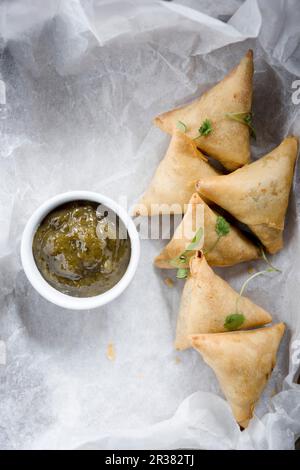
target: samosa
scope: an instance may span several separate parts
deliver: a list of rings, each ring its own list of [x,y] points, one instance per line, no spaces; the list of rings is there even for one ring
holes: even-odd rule
[[[212,167],[197,148],[194,142],[185,135],[179,131],[174,133],[165,156],[160,163],[150,184],[144,195],[134,209],[134,215],[151,216],[162,214],[179,214],[183,213],[188,202],[195,189],[195,184],[198,179],[217,175],[220,173]]]
[[[169,134],[173,134],[178,126],[183,127],[189,137],[196,140],[198,148],[222,163],[224,167],[230,170],[234,170],[248,162],[250,158],[250,129],[247,125],[251,110],[252,102],[253,58],[253,53],[250,49],[238,65],[222,80],[196,100],[189,104],[162,114],[154,119],[154,124]],[[239,115],[240,119],[235,120]]]
[[[164,248],[160,254],[155,258],[154,263],[157,267],[164,269],[174,269],[174,263],[187,248],[195,234],[202,228],[204,236],[204,244],[197,246],[197,249],[203,248],[207,262],[213,266],[230,266],[241,262],[248,261],[259,258],[260,254],[258,248],[237,228],[228,224],[229,229],[225,236],[218,235],[218,226],[219,220],[223,218],[206,204],[197,193],[194,193],[191,198],[186,212],[181,222],[175,231],[172,239]],[[184,268],[188,266],[188,260],[184,264],[181,259],[180,267]],[[199,217],[199,208],[201,208],[205,217]],[[191,231],[191,237],[187,237]]]
[[[199,250],[194,257],[190,259],[190,274],[186,281],[182,295],[177,325],[175,347],[181,350],[191,347],[189,336],[193,334],[208,333],[216,333],[228,331],[231,329],[247,329],[267,324],[272,321],[271,315],[262,308],[250,301],[247,297],[241,296],[225,281],[215,273],[209,266],[203,254]]]
[[[214,371],[225,396],[231,406],[234,417],[241,427],[246,428],[253,415],[254,408],[275,366],[277,351],[285,329],[284,323],[280,323],[273,326],[249,331],[242,331],[227,333],[193,335],[191,339],[193,347],[201,354],[204,360]]]
[[[283,140],[281,144],[268,154],[256,161],[230,174],[207,178],[201,178],[195,187],[199,193],[225,209],[250,228],[257,236],[270,253],[275,253],[283,247],[283,237],[284,221],[287,208],[290,190],[292,185],[294,169],[298,147],[297,138],[290,136]]]

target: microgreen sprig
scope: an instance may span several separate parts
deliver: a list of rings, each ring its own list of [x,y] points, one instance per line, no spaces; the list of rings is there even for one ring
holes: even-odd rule
[[[225,320],[224,327],[228,330],[232,331],[233,330],[237,330],[243,324],[245,320],[245,316],[241,313],[236,312],[227,316]]]
[[[200,242],[202,238],[203,234],[203,229],[204,228],[200,227],[195,234],[190,244],[187,246],[186,251],[193,251],[197,249]]]
[[[188,269],[186,268],[179,268],[177,269],[176,278],[179,279],[186,279],[188,275]]]
[[[207,119],[205,119],[201,125],[198,130],[198,134],[199,133],[193,140],[195,140],[202,136],[207,136],[212,132],[213,128],[211,120]]]
[[[222,237],[223,237],[229,234],[230,230],[230,225],[224,217],[220,216],[218,216],[216,222],[215,229],[216,235],[217,233],[217,238],[213,245],[206,251],[203,253],[206,254],[212,251],[216,246]]]
[[[259,271],[253,274],[249,277],[246,280],[242,285],[240,290],[239,295],[236,300],[236,305],[235,312],[229,315],[225,318],[224,327],[229,330],[235,330],[239,328],[243,324],[246,319],[242,312],[239,311],[238,305],[241,298],[246,288],[250,281],[259,276],[272,272],[281,272],[281,270],[273,266],[268,259],[265,253],[263,248],[261,247],[262,256],[264,260],[270,267],[264,270]]]
[[[180,254],[180,256],[171,260],[170,259],[170,264],[175,267],[178,268],[177,271],[176,277],[179,279],[183,279],[187,277],[188,273],[188,268],[184,268],[180,267],[180,264],[184,264],[188,263],[188,262],[191,257],[193,253],[197,248],[198,247],[203,235],[203,229],[204,228],[200,227],[195,234],[189,245],[187,247],[184,252]]]
[[[239,113],[227,113],[224,115],[230,119],[231,119],[246,125],[249,127],[251,136],[255,139],[256,139],[256,133],[252,123],[252,113],[248,112],[241,112]]]
[[[188,132],[187,131],[187,127],[186,124],[179,120],[180,121],[177,121],[176,125],[177,129],[184,133]]]
[[[263,247],[261,245],[260,247],[261,255],[263,259],[270,267],[274,271],[278,272],[282,272],[279,268],[275,267],[269,260],[270,259],[268,259]]]

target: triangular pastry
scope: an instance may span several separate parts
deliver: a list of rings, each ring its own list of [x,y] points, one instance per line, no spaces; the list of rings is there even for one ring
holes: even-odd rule
[[[252,101],[253,58],[253,54],[250,49],[238,65],[221,81],[205,93],[198,99],[187,105],[162,114],[154,119],[154,124],[169,134],[174,134],[179,122],[183,123],[186,127],[186,134],[191,138],[196,138],[199,134],[198,130],[203,122],[208,119],[212,127],[212,131],[207,135],[203,135],[196,139],[197,146],[203,151],[221,162],[228,170],[233,170],[247,163],[250,158],[249,127],[245,124],[228,118],[227,113],[250,113]]]
[[[190,274],[186,281],[182,295],[177,325],[175,347],[180,350],[185,349],[191,346],[189,337],[193,334],[226,332],[225,323],[235,314],[243,315],[243,319],[238,329],[248,329],[266,324],[272,321],[271,315],[262,308],[250,301],[247,297],[241,296],[225,281],[221,277],[217,276],[209,266],[204,256],[201,252],[197,252],[190,262]]]
[[[191,339],[193,347],[201,354],[205,362],[214,370],[224,394],[232,409],[236,421],[245,429],[253,415],[254,408],[269,378],[276,363],[276,355],[281,340],[284,333],[285,327],[282,322],[273,326],[249,331],[241,331],[228,333],[193,335]]]
[[[157,267],[165,269],[174,269],[174,259],[178,258],[186,249],[194,236],[202,225],[204,236],[203,250],[205,254],[207,262],[213,266],[230,266],[242,262],[259,258],[259,250],[239,229],[231,225],[229,233],[218,240],[218,236],[216,230],[216,225],[219,214],[211,209],[201,198],[197,193],[194,193],[191,198],[186,212],[181,222],[175,231],[172,239],[164,248],[160,254],[155,258],[154,263]],[[200,205],[205,216],[200,218],[198,209]],[[181,264],[180,267],[187,267],[188,264]],[[191,237],[187,236],[192,228]],[[199,244],[198,249],[203,247]]]
[[[201,178],[196,185],[197,191],[203,196],[221,206],[250,228],[262,242],[270,253],[274,253],[281,249],[283,244],[282,234],[284,227],[284,221],[287,208],[290,190],[292,185],[294,169],[298,146],[296,137],[291,136],[284,139],[280,145],[268,154],[251,164],[237,170],[231,174],[208,178]]]
[[[178,131],[173,135],[169,146],[165,156],[160,163],[148,188],[142,198],[134,209],[134,215],[148,216],[154,216],[160,214],[178,214],[183,213],[188,202],[195,189],[195,184],[198,179],[220,174],[208,163],[206,159],[197,148],[194,142],[185,135]]]

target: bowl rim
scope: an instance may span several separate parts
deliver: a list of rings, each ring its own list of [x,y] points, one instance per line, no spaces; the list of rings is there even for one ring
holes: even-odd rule
[[[126,289],[133,278],[137,268],[140,255],[140,239],[135,225],[131,217],[123,207],[110,198],[100,193],[89,191],[68,191],[57,195],[47,200],[36,209],[27,222],[22,235],[21,244],[21,260],[24,271],[29,281],[38,293],[47,300],[63,308],[75,310],[87,310],[96,308],[102,306],[115,299]],[[129,263],[125,272],[121,279],[109,290],[101,294],[90,297],[76,297],[70,296],[59,291],[50,285],[44,278],[38,269],[33,254],[32,245],[34,235],[39,225],[46,215],[50,213],[53,209],[65,203],[80,200],[85,200],[102,204],[117,214],[124,224],[128,232],[131,244],[131,254]]]

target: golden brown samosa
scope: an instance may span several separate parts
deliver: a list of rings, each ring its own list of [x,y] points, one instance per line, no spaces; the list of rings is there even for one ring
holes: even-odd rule
[[[238,314],[240,320],[235,329],[247,329],[267,324],[272,321],[271,315],[262,308],[258,306],[245,297],[240,295],[225,281],[221,277],[217,276],[209,266],[203,254],[199,251],[190,261],[190,274],[186,281],[182,295],[177,325],[175,347],[181,350],[191,347],[190,340],[190,335],[204,333],[215,333],[228,331],[225,325]]]
[[[268,154],[256,161],[230,174],[208,178],[201,178],[196,185],[198,192],[225,209],[250,228],[257,236],[270,253],[275,253],[281,249],[283,244],[282,236],[285,216],[288,204],[289,195],[292,184],[295,163],[297,155],[298,143],[295,137],[289,136],[276,148]]]
[[[233,226],[230,226],[230,230],[228,234],[218,239],[216,229],[216,225],[219,214],[211,209],[200,197],[197,193],[194,193],[191,198],[185,215],[181,223],[177,228],[171,241],[167,244],[159,255],[155,258],[154,263],[157,267],[164,269],[174,269],[174,261],[186,250],[192,239],[202,225],[204,236],[203,250],[208,263],[213,266],[230,266],[241,262],[248,261],[259,258],[260,254],[258,249],[240,230]],[[196,217],[197,212],[196,209],[201,205],[204,214],[204,218]],[[190,226],[193,228],[192,236],[187,238]],[[180,267],[184,268],[188,266],[188,263],[181,263]],[[196,247],[198,249],[202,248],[202,244]]]
[[[134,215],[143,215],[141,216],[175,213],[173,214],[183,213],[188,202],[195,189],[195,184],[198,179],[220,174],[208,163],[206,158],[199,152],[194,142],[182,133],[178,131],[173,135],[169,146],[165,156],[160,163],[148,188],[142,198],[134,209]]]
[[[254,408],[269,378],[276,363],[276,355],[281,340],[284,333],[285,327],[282,322],[273,326],[249,331],[241,331],[228,333],[193,335],[191,339],[193,346],[202,356],[205,362],[214,370],[224,394],[230,405],[234,416],[241,427],[246,428],[253,415]]]
[[[203,135],[196,139],[197,146],[204,152],[218,160],[229,170],[233,170],[247,163],[250,158],[250,133],[247,125],[228,118],[227,113],[250,113],[252,102],[253,58],[253,53],[250,49],[238,65],[221,81],[205,93],[198,99],[187,105],[162,114],[154,119],[154,124],[169,134],[173,134],[181,121],[186,127],[186,135],[195,139],[199,134],[199,129],[205,120],[210,120],[212,131],[207,135]]]

